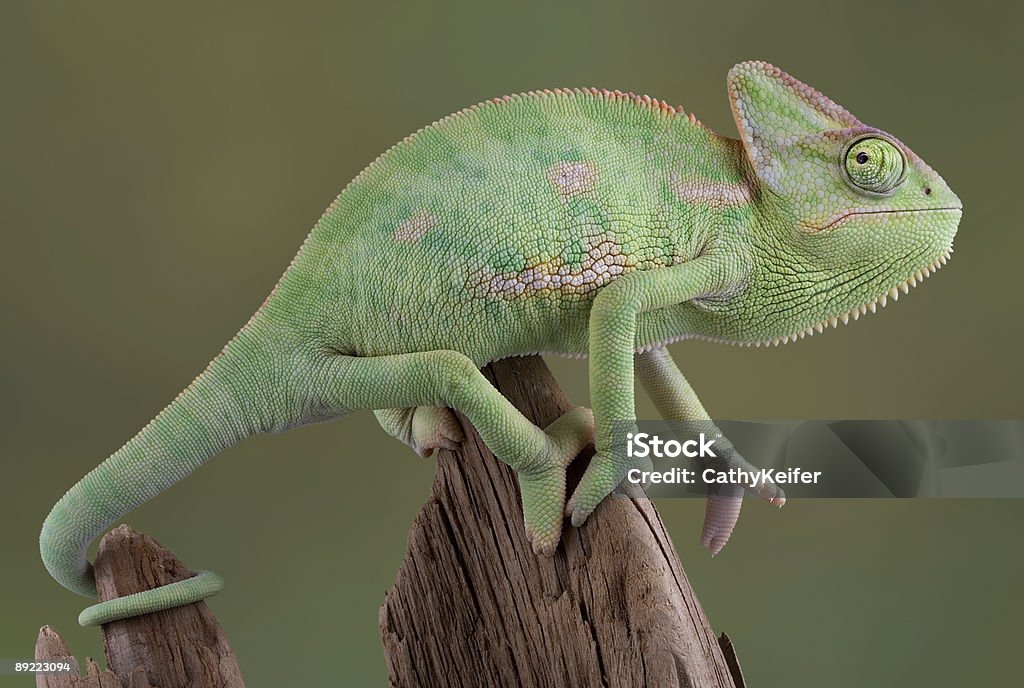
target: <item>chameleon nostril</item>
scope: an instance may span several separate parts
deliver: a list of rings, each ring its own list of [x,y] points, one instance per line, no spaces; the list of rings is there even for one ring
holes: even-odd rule
[[[924,191],[925,195],[931,195],[932,191],[933,190],[929,187],[925,187]]]

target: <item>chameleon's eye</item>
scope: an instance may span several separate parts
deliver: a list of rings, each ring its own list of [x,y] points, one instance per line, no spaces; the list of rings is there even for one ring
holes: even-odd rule
[[[873,136],[856,140],[847,150],[844,162],[846,176],[851,183],[860,190],[871,193],[884,194],[893,190],[903,179],[906,166],[903,154],[895,145],[882,138]]]

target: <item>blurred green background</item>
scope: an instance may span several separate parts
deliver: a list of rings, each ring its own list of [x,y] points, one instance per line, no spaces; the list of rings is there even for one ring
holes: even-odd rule
[[[1021,319],[1018,118],[1022,111],[1020,6],[1003,2],[547,2],[437,2],[181,4],[5,2],[0,9],[2,202],[0,396],[0,657],[29,657],[39,625],[54,624],[79,656],[102,654],[98,631],[79,629],[74,619],[86,600],[63,590],[46,575],[37,553],[38,528],[53,502],[77,479],[137,431],[190,380],[260,304],[327,203],[361,168],[398,139],[445,114],[488,97],[542,87],[590,85],[636,91],[683,104],[714,129],[734,135],[723,86],[726,70],[740,59],[767,59],[827,93],[864,120],[902,138],[944,176],[966,204],[953,262],[920,290],[857,325],[769,352],[686,342],[672,348],[714,416],[729,418],[1021,418]],[[750,502],[730,545],[714,561],[697,545],[703,506],[695,501],[660,503],[684,565],[715,628],[731,633],[751,686],[975,685],[1018,677],[1024,501],[796,501],[781,512]],[[211,605],[230,636],[250,686],[386,683],[376,612],[403,554],[407,527],[427,494],[434,466],[385,436],[366,413],[335,423],[247,441],[129,518],[195,567],[212,567],[229,582]],[[577,402],[587,401],[584,364],[554,360],[554,369]],[[655,417],[649,402],[640,398],[640,416]],[[0,685],[29,685],[28,679],[0,678]]]

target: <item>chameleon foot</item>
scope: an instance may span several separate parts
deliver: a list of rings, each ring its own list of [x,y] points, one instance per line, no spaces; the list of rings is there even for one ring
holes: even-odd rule
[[[557,465],[535,474],[522,474],[518,475],[524,516],[526,535],[535,554],[549,556],[553,554],[559,541],[562,527],[562,506],[565,496],[565,469]]]
[[[448,408],[433,406],[417,406],[413,407],[385,409],[374,411],[378,421],[386,432],[412,448],[423,458],[429,457],[435,449],[455,449],[464,439],[464,433],[454,413]]]
[[[544,430],[551,440],[551,453],[541,469],[518,474],[527,537],[535,553],[549,556],[553,554],[560,539],[563,517],[563,506],[566,488],[565,468],[592,439],[594,430],[593,417],[589,409],[578,407],[566,413]]]
[[[744,489],[774,506],[781,508],[786,502],[784,491],[773,482],[765,481],[754,485],[732,486],[708,497],[701,537],[701,545],[710,551],[713,556],[718,554],[726,545],[734,529],[740,514]],[[722,456],[704,463],[704,468],[712,468],[720,472],[727,472],[734,469],[742,470],[744,474],[756,473],[757,469],[744,459],[727,440],[722,442]]]
[[[435,449],[456,449],[464,439],[464,434],[460,424],[453,412],[447,408],[431,406],[420,406],[415,408],[411,421],[411,445],[418,455],[424,458],[430,457]]]

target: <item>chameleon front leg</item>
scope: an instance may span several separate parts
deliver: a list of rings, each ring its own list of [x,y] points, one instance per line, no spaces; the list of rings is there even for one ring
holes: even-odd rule
[[[752,473],[757,469],[745,460],[711,420],[692,387],[665,348],[656,348],[635,356],[636,375],[662,417],[668,421],[680,421],[685,433],[693,435],[700,431],[716,439],[715,448],[718,458],[708,460],[705,465],[721,470],[736,468]],[[722,550],[731,535],[739,515],[742,502],[742,491],[714,494],[708,497],[705,518],[700,543],[715,555]],[[785,502],[784,492],[774,484],[769,482],[746,488],[771,504],[781,507]]]
[[[375,357],[329,356],[314,386],[320,402],[334,414],[355,409],[385,409],[423,407],[451,407],[463,413],[474,426],[489,449],[518,473],[527,535],[537,553],[552,554],[560,538],[565,488],[565,467],[593,437],[593,420],[589,409],[579,407],[569,411],[543,430],[532,423],[488,381],[468,357],[456,351],[432,351]],[[393,423],[396,414],[386,412],[385,419]]]
[[[654,270],[632,272],[612,282],[600,290],[594,300],[589,321],[590,386],[595,423],[595,454],[565,509],[575,527],[582,524],[599,503],[621,483],[632,466],[623,456],[617,460],[612,451],[614,428],[621,423],[635,423],[635,407],[633,358],[636,347],[637,316],[643,312],[687,302],[698,296],[716,293],[737,279],[734,267],[718,257],[706,255],[678,265]]]
[[[379,423],[386,432],[414,449],[421,458],[429,458],[435,449],[456,449],[464,439],[464,434],[460,424],[450,409],[434,406],[415,406],[417,407],[394,408],[374,410],[374,413]]]

